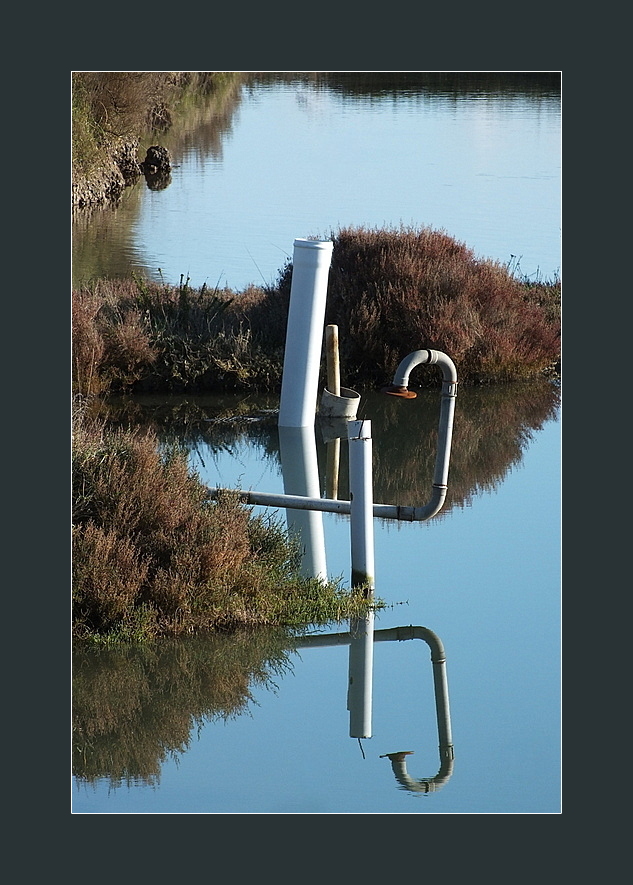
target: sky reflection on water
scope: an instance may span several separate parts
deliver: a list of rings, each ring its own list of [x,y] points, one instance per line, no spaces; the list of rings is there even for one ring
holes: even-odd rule
[[[437,720],[430,654],[423,642],[376,642],[373,649],[372,738],[360,741],[350,737],[350,714],[347,705],[349,647],[298,648],[288,670],[253,688],[251,702],[238,718],[192,725],[187,750],[161,762],[159,781],[152,786],[136,783],[113,788],[104,778],[91,785],[78,778],[72,797],[75,813],[554,813],[560,812],[560,711],[559,422],[555,412],[525,441],[523,453],[494,488],[480,491],[463,506],[453,507],[443,518],[420,524],[375,522],[376,592],[389,606],[375,617],[376,631],[411,625],[427,626],[444,644],[455,756],[451,778],[436,792],[426,794],[403,789],[386,754],[405,752],[407,772],[414,781],[433,777],[439,770]],[[245,487],[261,479],[263,490],[282,491],[280,463],[261,457],[261,449],[242,446],[212,456],[201,443],[192,459],[210,485],[239,474]],[[349,520],[344,517],[324,513],[323,523],[328,572],[349,579]],[[382,430],[378,421],[374,433],[378,441]],[[327,632],[347,630],[346,624]]]

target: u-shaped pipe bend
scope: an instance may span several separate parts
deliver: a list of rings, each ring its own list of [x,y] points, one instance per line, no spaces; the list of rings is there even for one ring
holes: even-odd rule
[[[443,377],[443,384],[442,393],[447,395],[456,396],[457,378],[457,371],[452,359],[442,352],[428,349],[414,351],[403,359],[396,370],[393,381],[393,387],[407,388],[411,371],[418,365],[431,365],[436,364],[440,367]]]
[[[438,434],[438,444],[431,497],[426,505],[413,508],[412,519],[415,521],[428,519],[438,513],[442,508],[446,498],[455,402],[457,394],[457,371],[452,359],[443,352],[430,349],[416,350],[404,358],[396,370],[391,388],[386,391],[403,396],[407,395],[410,372],[419,365],[437,365],[442,371],[441,405]]]

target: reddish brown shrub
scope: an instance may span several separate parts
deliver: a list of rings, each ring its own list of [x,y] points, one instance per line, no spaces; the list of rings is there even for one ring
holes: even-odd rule
[[[537,376],[559,359],[560,326],[552,307],[556,285],[549,286],[549,309],[530,288],[497,262],[478,260],[472,251],[443,232],[429,229],[368,230],[362,229],[343,229],[335,235],[332,265],[330,273],[326,322],[338,324],[342,358],[349,381],[387,382],[401,359],[415,349],[432,348],[444,351],[457,363],[461,380],[498,381]]]

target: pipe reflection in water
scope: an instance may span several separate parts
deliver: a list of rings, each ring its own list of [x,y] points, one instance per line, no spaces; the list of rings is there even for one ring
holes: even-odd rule
[[[349,735],[353,738],[372,738],[373,656],[374,632],[374,613],[372,612],[363,618],[350,619],[347,709],[350,715]]]
[[[380,757],[390,759],[395,777],[402,787],[410,791],[427,793],[439,790],[451,777],[453,770],[454,752],[452,734],[446,668],[446,658],[443,644],[437,635],[427,628],[419,626],[410,626],[382,630],[375,633],[375,641],[404,641],[410,639],[423,639],[430,648],[433,671],[434,688],[439,746],[440,768],[434,777],[415,780],[408,774],[406,766],[406,756],[411,755],[413,751],[408,751],[386,754]]]
[[[412,755],[414,751],[400,751],[381,755],[381,758],[389,758],[397,781],[405,790],[424,793],[436,792],[447,783],[453,773],[454,763],[454,751],[451,725],[445,650],[440,638],[431,630],[422,626],[406,626],[374,631],[372,620],[371,625],[367,624],[365,630],[357,629],[355,636],[350,623],[350,632],[333,634],[326,634],[304,637],[296,641],[296,647],[316,647],[350,644],[350,690],[348,694],[348,708],[350,712],[350,736],[372,736],[352,733],[367,727],[363,717],[368,703],[371,717],[371,697],[368,699],[358,691],[351,691],[352,660],[352,647],[355,642],[357,646],[354,673],[359,672],[362,656],[371,635],[372,642],[423,639],[430,648],[433,676],[439,747],[440,767],[434,776],[415,779],[408,774],[405,756]]]
[[[374,615],[372,611],[368,616],[350,621],[348,703],[350,714],[350,737],[371,738]],[[315,497],[320,494],[315,432],[314,427],[279,427],[280,453],[285,493]],[[366,585],[368,594],[373,592],[373,526],[371,488],[360,491],[352,517],[356,528],[350,525],[352,537],[352,583]],[[299,511],[288,507],[286,511],[289,531],[299,538],[303,550],[302,572],[305,576],[327,579],[325,544],[322,513],[317,511]],[[349,427],[355,428],[355,436],[350,440],[351,460],[360,474],[369,470],[367,481],[371,485],[371,441],[370,422],[345,422],[345,431]]]
[[[313,497],[320,497],[319,475],[314,425],[297,427],[279,426],[280,457],[285,494]],[[307,577],[316,577],[327,581],[327,574],[323,520],[323,513],[312,510],[299,510],[286,508],[288,532],[298,538],[303,550],[301,569],[302,574]]]
[[[317,416],[315,424],[319,431],[321,440],[326,445],[326,465],[324,481],[324,497],[335,500],[338,498],[339,484],[341,439],[348,440],[348,424],[350,419],[336,416],[324,416],[321,411]]]
[[[340,438],[336,438],[326,443],[326,476],[325,497],[337,500],[338,496],[339,475],[340,467]]]

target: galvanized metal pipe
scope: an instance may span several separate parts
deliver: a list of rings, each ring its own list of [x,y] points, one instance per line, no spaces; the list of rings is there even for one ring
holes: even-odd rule
[[[457,393],[457,370],[452,360],[443,352],[430,349],[414,351],[403,359],[396,370],[391,387],[385,390],[400,396],[407,396],[410,372],[418,365],[437,365],[442,371],[441,401],[437,449],[433,483],[432,497],[427,506],[427,512],[432,516],[440,510],[446,499],[455,404]],[[430,518],[426,515],[418,518]]]

